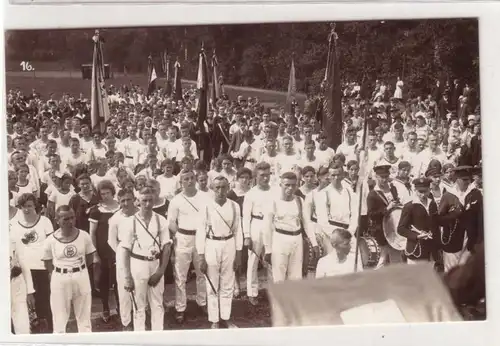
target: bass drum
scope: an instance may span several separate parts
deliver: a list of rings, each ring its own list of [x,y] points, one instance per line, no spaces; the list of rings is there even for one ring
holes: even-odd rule
[[[380,247],[376,239],[370,236],[364,236],[359,238],[359,251],[364,270],[365,268],[374,268],[378,263],[380,257],[381,251]]]
[[[401,251],[405,250],[406,248],[407,239],[399,234],[397,231],[397,228],[401,217],[402,207],[398,206],[389,211],[383,220],[383,227],[384,235],[389,245],[396,250]]]

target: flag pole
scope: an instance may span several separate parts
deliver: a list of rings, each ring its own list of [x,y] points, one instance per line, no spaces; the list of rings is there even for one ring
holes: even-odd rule
[[[355,257],[354,272],[357,272],[360,252],[359,243],[360,245],[361,231],[360,226],[362,217],[361,212],[363,200],[363,190],[365,178],[368,172],[365,171],[368,169],[366,160],[367,156],[366,149],[366,144],[369,118],[368,105],[365,105],[364,114],[365,112],[365,118],[363,126],[362,146],[358,156],[358,161],[360,165],[360,169],[357,183],[358,199],[358,227],[356,233],[356,244]]]

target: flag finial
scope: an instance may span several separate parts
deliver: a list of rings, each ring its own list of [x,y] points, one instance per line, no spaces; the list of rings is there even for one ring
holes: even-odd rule
[[[328,40],[331,41],[333,38],[336,41],[338,38],[338,34],[336,32],[336,23],[331,23],[330,26],[331,29]]]
[[[94,33],[94,37],[93,35],[92,40],[96,43],[98,42],[100,37],[99,34],[99,30],[96,29]]]

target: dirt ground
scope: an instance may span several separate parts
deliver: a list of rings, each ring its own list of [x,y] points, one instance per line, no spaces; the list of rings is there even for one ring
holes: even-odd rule
[[[246,279],[240,278],[240,284],[243,291],[238,299],[233,299],[232,312],[233,321],[239,328],[266,327],[271,327],[271,319],[270,310],[264,288],[259,295],[260,300],[258,306],[253,306],[247,301],[245,289]],[[195,279],[188,281],[187,288],[187,292],[188,302],[186,312],[186,321],[181,325],[177,324],[174,318],[175,310],[174,306],[175,289],[173,284],[167,284],[164,295],[168,303],[167,309],[165,313],[164,330],[199,329],[211,328],[206,315],[201,315],[195,301],[195,292],[196,294]],[[112,311],[112,317],[108,323],[104,322],[101,317],[102,306],[99,298],[93,298],[92,311],[92,328],[93,332],[107,332],[122,331],[121,323],[118,315],[116,315],[116,306],[113,295],[110,291],[110,303]],[[73,333],[77,332],[76,320],[72,319],[68,325],[68,332]],[[261,271],[260,276],[265,289],[265,276]],[[147,328],[149,324],[147,320]]]

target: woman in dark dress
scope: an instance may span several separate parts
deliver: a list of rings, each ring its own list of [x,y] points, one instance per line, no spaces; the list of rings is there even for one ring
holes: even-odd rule
[[[252,171],[247,168],[242,168],[237,171],[236,177],[236,183],[235,188],[230,191],[227,196],[230,199],[238,203],[240,207],[241,213],[241,217],[242,215],[243,203],[245,194],[251,189],[250,183],[252,180]],[[245,246],[242,250],[242,261],[240,271],[241,272],[236,274],[234,294],[235,297],[239,296],[240,292],[239,277],[239,273],[246,273],[247,268],[248,256],[248,250]]]
[[[110,286],[114,286],[114,291],[117,304],[119,302],[116,284],[116,257],[114,252],[108,244],[108,232],[109,228],[108,223],[109,219],[119,210],[119,203],[114,199],[115,193],[115,188],[112,182],[108,180],[102,180],[97,187],[97,193],[100,198],[100,203],[92,207],[89,214],[90,230],[90,234],[93,242],[96,249],[95,262],[100,263],[101,269],[99,281],[100,296],[102,301],[103,307],[102,319],[106,324],[110,319],[109,297]]]
[[[77,186],[75,190],[79,190],[78,194],[72,196],[69,202],[69,205],[75,213],[75,227],[88,233],[89,233],[89,213],[91,208],[99,203],[99,199],[95,192],[89,175],[85,173],[75,177]],[[93,266],[89,266],[88,269],[93,296],[99,296],[95,288]]]

